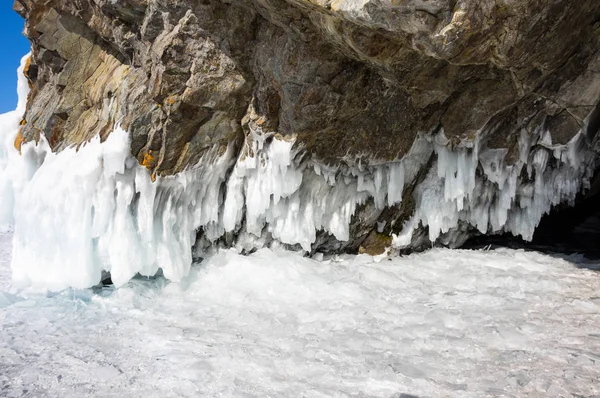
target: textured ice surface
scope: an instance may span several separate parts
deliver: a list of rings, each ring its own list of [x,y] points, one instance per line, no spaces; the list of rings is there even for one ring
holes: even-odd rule
[[[178,284],[163,279],[147,280],[136,278],[118,289],[68,290],[56,293],[9,287],[10,235],[1,235],[0,240],[0,397],[111,397],[138,396],[157,397],[194,396],[255,397],[328,396],[390,397],[400,393],[434,397],[518,396],[525,397],[591,397],[600,393],[600,273],[578,268],[565,260],[531,252],[500,250],[487,252],[437,249],[376,264],[370,256],[344,256],[332,261],[313,261],[291,252],[275,252],[264,249],[244,258],[233,251],[222,252],[196,268]]]
[[[18,85],[19,103],[15,111],[0,116],[0,230],[14,230],[13,280],[20,285],[35,285],[58,289],[70,286],[80,288],[92,286],[99,282],[103,270],[110,271],[114,282],[120,286],[137,274],[154,275],[160,267],[167,278],[177,280],[188,274],[192,261],[192,246],[196,240],[196,230],[203,226],[206,236],[213,239],[223,234],[219,212],[222,204],[222,187],[232,154],[217,156],[216,149],[207,151],[198,167],[174,177],[159,178],[152,184],[148,170],[140,166],[130,154],[128,134],[118,126],[103,143],[98,136],[79,148],[67,148],[59,153],[52,153],[43,135],[38,143],[30,142],[22,145],[19,153],[14,144],[29,88],[22,72],[28,56],[21,60]]]

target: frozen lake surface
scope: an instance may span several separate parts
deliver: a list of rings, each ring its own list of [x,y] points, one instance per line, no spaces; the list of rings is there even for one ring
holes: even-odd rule
[[[1,235],[0,240],[0,397],[193,397],[197,396],[250,397],[307,397],[352,396],[397,397],[403,394],[438,397],[526,396],[531,397],[590,397],[600,394],[600,273],[576,267],[577,257],[567,260],[538,253],[504,249],[489,252],[434,249],[425,253],[376,262],[370,256],[343,256],[327,261],[314,261],[290,252],[259,251],[245,258],[229,250],[194,268],[190,277],[178,285],[162,279],[135,279],[123,287],[49,292],[11,287],[10,272],[11,235]]]

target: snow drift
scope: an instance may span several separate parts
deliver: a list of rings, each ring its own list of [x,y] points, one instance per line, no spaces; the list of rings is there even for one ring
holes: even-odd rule
[[[128,133],[117,126],[103,143],[98,136],[78,149],[72,148],[53,154],[44,138],[22,145],[19,153],[14,144],[27,93],[27,83],[22,73],[24,57],[19,74],[19,104],[16,111],[1,116],[0,181],[0,220],[5,227],[14,228],[13,276],[16,283],[40,285],[53,289],[90,286],[99,282],[102,270],[109,271],[115,284],[120,286],[136,274],[154,275],[160,267],[167,278],[176,281],[188,275],[193,260],[192,249],[200,230],[205,241],[215,242],[225,235],[240,248],[255,248],[278,242],[310,251],[319,230],[327,231],[341,241],[350,239],[349,224],[358,207],[372,199],[377,209],[402,203],[405,185],[413,181],[435,153],[433,165],[414,192],[415,212],[392,242],[397,249],[417,244],[415,230],[428,227],[428,240],[460,245],[471,228],[483,233],[510,232],[530,240],[543,214],[559,203],[572,203],[579,192],[588,187],[595,160],[595,143],[588,142],[583,130],[566,145],[553,145],[549,133],[540,128],[534,135],[520,134],[518,160],[509,165],[505,160],[507,150],[486,148],[486,132],[481,132],[475,140],[451,146],[442,131],[419,137],[408,154],[396,162],[366,165],[329,167],[305,159],[293,139],[284,139],[259,129],[254,131],[239,155],[230,148],[223,154],[209,150],[197,166],[172,177],[160,177],[152,183],[149,172],[130,155]]]

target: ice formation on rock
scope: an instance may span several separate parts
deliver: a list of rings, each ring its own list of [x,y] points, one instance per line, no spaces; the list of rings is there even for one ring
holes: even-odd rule
[[[201,167],[174,177],[160,179],[152,184],[149,172],[138,164],[130,155],[128,133],[117,127],[103,144],[98,137],[77,150],[71,147],[57,154],[51,153],[44,139],[37,146],[30,144],[22,146],[23,156],[33,158],[45,153],[45,158],[20,195],[14,209],[14,242],[13,269],[15,280],[21,283],[42,284],[56,289],[65,286],[82,287],[93,285],[99,281],[102,270],[110,271],[113,281],[119,285],[126,282],[137,273],[152,275],[161,267],[166,277],[176,281],[187,274],[192,263],[191,248],[196,239],[195,230],[202,226],[209,232],[219,224],[220,187],[228,167],[222,157],[204,161]]]
[[[402,159],[390,163],[329,167],[306,158],[293,139],[255,130],[238,156],[231,147],[222,155],[215,149],[207,151],[197,166],[172,177],[160,177],[153,183],[148,172],[129,154],[129,134],[118,126],[103,143],[98,136],[79,149],[69,148],[53,154],[43,136],[38,143],[26,143],[17,151],[14,144],[27,93],[27,84],[21,72],[19,76],[19,104],[16,111],[0,116],[1,139],[4,145],[0,147],[0,223],[14,228],[13,274],[16,283],[40,285],[54,289],[91,286],[99,282],[103,270],[110,271],[114,283],[121,286],[137,273],[151,276],[161,267],[167,279],[178,280],[189,273],[198,230],[209,243],[225,235],[235,238],[229,241],[243,248],[261,247],[272,242],[301,246],[305,251],[310,251],[319,230],[324,230],[340,241],[349,241],[351,220],[358,207],[372,198],[375,208],[379,210],[402,203],[405,184],[413,183],[435,153],[433,166],[413,193],[416,205],[414,214],[392,241],[396,248],[413,246],[417,228],[428,227],[428,241],[459,245],[469,227],[486,234],[507,231],[530,240],[542,215],[558,203],[572,201],[587,185],[593,169],[595,152],[581,132],[566,145],[552,145],[549,133],[541,129],[533,135],[521,133],[519,158],[513,165],[505,162],[507,150],[486,148],[484,132],[476,140],[451,147],[442,130],[431,136],[421,135]]]
[[[402,233],[394,237],[393,244],[400,248],[409,246],[414,232],[419,225],[428,226],[430,242],[435,242],[443,233],[445,243],[459,245],[466,235],[461,231],[460,224],[469,225],[483,234],[509,232],[526,240],[530,240],[543,215],[549,212],[552,207],[560,203],[573,203],[578,193],[588,188],[594,170],[597,142],[587,143],[583,129],[565,145],[553,145],[549,132],[540,129],[533,137],[522,131],[519,141],[519,158],[512,166],[505,163],[506,149],[490,149],[481,144],[481,137],[469,145],[449,150],[441,132],[432,143],[437,156],[436,166],[430,170],[428,176],[416,189],[415,198],[417,203],[415,214],[407,223]],[[522,177],[524,171],[526,178]]]
[[[304,250],[310,251],[318,230],[327,231],[341,241],[350,239],[349,225],[356,208],[372,196],[379,209],[387,203],[391,205],[401,202],[405,173],[404,162],[395,162],[371,168],[331,168],[309,161],[297,163],[295,159],[300,157],[293,140],[269,139],[269,145],[265,138],[273,135],[256,132],[250,150],[241,155],[228,182],[227,196],[224,208],[224,228],[229,232],[241,228],[241,221],[245,218],[245,230],[257,236],[261,235],[264,228],[276,239],[285,244],[300,244]],[[419,138],[406,159],[423,159],[423,151],[428,156],[428,149]],[[409,177],[413,178],[421,164],[409,170]]]
[[[209,151],[196,168],[174,177],[159,178],[156,183],[152,183],[149,173],[129,154],[129,135],[117,126],[104,143],[97,137],[79,149],[68,148],[55,155],[42,135],[38,143],[28,143],[21,146],[21,155],[13,146],[24,105],[27,84],[22,73],[24,57],[19,75],[19,108],[14,112],[3,116],[0,186],[3,226],[14,228],[13,276],[16,283],[40,285],[55,289],[68,286],[87,287],[99,282],[102,270],[110,271],[113,281],[120,286],[137,273],[153,275],[160,267],[168,278],[177,280],[188,274],[192,261],[191,248],[196,239],[195,232],[201,226],[215,237],[221,234],[219,208],[222,201],[220,189],[230,164],[226,161],[230,155],[217,156],[215,151]]]
[[[5,229],[14,222],[13,215],[13,210],[17,193],[22,190],[24,182],[29,180],[30,177],[35,170],[31,163],[24,160],[15,149],[14,145],[20,122],[26,108],[26,102],[29,89],[27,81],[23,73],[27,60],[31,54],[28,54],[22,58],[18,72],[18,81],[17,85],[18,103],[15,110],[4,114],[0,114],[0,229]]]

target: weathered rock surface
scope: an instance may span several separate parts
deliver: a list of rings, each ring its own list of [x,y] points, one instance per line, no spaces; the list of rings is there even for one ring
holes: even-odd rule
[[[192,0],[15,0],[14,8],[27,20],[25,33],[32,43],[32,58],[27,73],[32,87],[18,145],[45,136],[54,151],[81,144],[98,134],[105,139],[117,122],[132,135],[131,154],[156,177],[172,175],[195,166],[206,152],[215,148],[223,155],[229,147],[233,156],[253,156],[249,143],[255,134],[276,134],[275,139],[295,139],[296,161],[326,166],[345,174],[405,158],[418,137],[434,137],[443,131],[446,148],[473,147],[502,150],[502,163],[507,167],[520,162],[531,167],[538,146],[552,153],[554,146],[567,144],[582,130],[586,147],[593,148],[600,121],[600,3],[596,0],[536,0]],[[404,180],[403,202],[381,206],[370,199],[358,204],[347,241],[323,232],[317,236],[312,249],[357,249],[364,243],[378,252],[414,213],[418,187],[435,164],[440,151],[420,151],[419,167]],[[476,172],[483,185],[493,182],[481,159]],[[518,178],[519,187],[536,178],[531,172]],[[559,165],[547,161],[537,173]],[[442,243],[459,244],[463,239],[443,239]],[[459,227],[467,236],[474,227]],[[591,157],[585,166],[593,169]],[[584,172],[575,178],[590,178]]]

